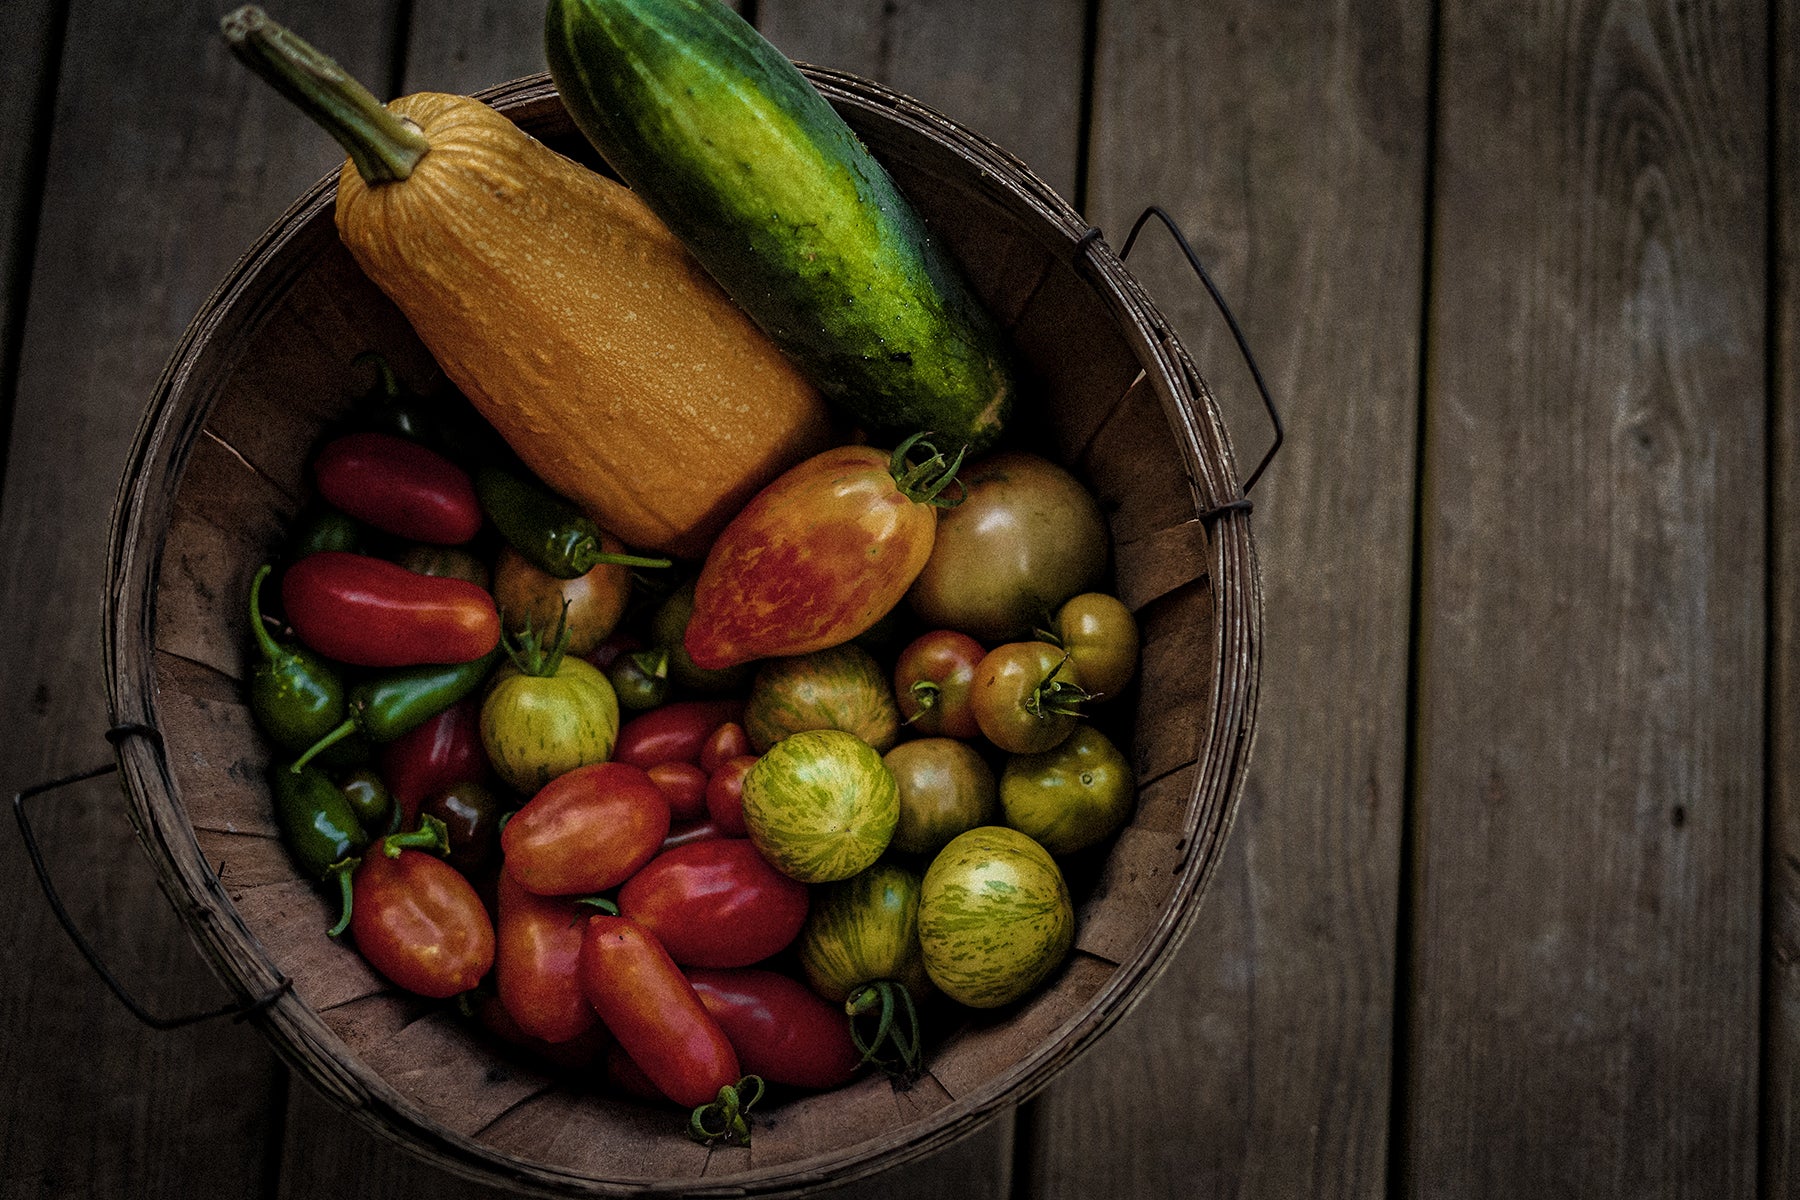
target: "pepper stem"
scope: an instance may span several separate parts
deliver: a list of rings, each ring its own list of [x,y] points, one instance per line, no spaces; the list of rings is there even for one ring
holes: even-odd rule
[[[297,774],[316,757],[332,746],[356,733],[360,726],[359,714],[354,712],[349,717],[306,749],[289,769]]]
[[[344,148],[361,176],[370,185],[405,180],[431,147],[419,129],[392,113],[334,61],[270,18],[259,6],[247,5],[223,17],[220,28],[232,52],[263,79],[332,135]]]
[[[404,849],[418,849],[442,858],[449,853],[449,844],[447,827],[444,821],[432,814],[421,815],[419,828],[409,833],[392,834],[382,839],[383,853],[390,858],[398,858]]]
[[[330,867],[327,872],[327,877],[336,879],[340,889],[340,917],[334,926],[327,931],[327,936],[334,938],[340,936],[349,925],[352,918],[353,904],[353,874],[361,860],[355,856],[343,860]]]
[[[260,602],[260,593],[263,583],[272,572],[272,566],[264,563],[254,575],[249,597],[251,624],[254,636],[267,662],[274,665],[284,657],[284,652],[269,632],[263,620]]]

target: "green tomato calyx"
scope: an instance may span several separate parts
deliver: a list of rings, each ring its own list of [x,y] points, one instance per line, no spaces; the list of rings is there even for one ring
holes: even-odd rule
[[[964,445],[948,460],[934,445],[924,439],[931,435],[927,432],[920,432],[902,441],[893,452],[888,465],[897,490],[913,502],[943,508],[959,506],[967,496],[967,490],[957,477],[969,446]],[[916,448],[929,455],[916,465],[909,460],[908,454]],[[952,496],[944,494],[954,484],[957,492]]]
[[[1062,657],[1038,683],[1023,703],[1024,708],[1035,717],[1045,720],[1058,716],[1084,716],[1082,705],[1095,699],[1096,695],[1070,680],[1055,678],[1071,660],[1066,650]]]
[[[523,628],[516,633],[505,633],[502,637],[502,644],[510,661],[524,675],[541,678],[553,678],[560,668],[573,631],[569,628],[567,619],[571,601],[565,598],[554,630],[547,644],[543,635],[534,629],[528,616]]]
[[[852,992],[845,1002],[845,1009],[850,1018],[850,1031],[853,1043],[862,1055],[861,1063],[874,1065],[899,1081],[909,1082],[916,1077],[922,1065],[922,1041],[917,1010],[908,988],[896,981],[884,980],[864,985]],[[873,1036],[864,1037],[860,1020],[874,1014],[876,1026]]]

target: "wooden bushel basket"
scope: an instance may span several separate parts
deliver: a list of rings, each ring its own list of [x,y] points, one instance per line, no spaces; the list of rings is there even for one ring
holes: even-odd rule
[[[1131,747],[1140,784],[1136,816],[1101,859],[1077,878],[1078,941],[1065,966],[1035,995],[1010,1008],[968,1016],[928,1048],[926,1075],[906,1091],[879,1076],[758,1110],[751,1147],[705,1149],[682,1136],[682,1115],[559,1084],[467,1030],[451,1010],[396,992],[349,947],[327,939],[330,899],[298,873],[278,838],[263,777],[269,756],[242,697],[250,647],[244,605],[254,569],[273,556],[305,493],[304,451],[367,381],[351,361],[361,350],[382,350],[405,378],[426,379],[432,364],[397,311],[355,268],[332,226],[335,174],[315,186],[252,248],[186,331],[140,428],[114,512],[104,634],[112,721],[162,734],[122,739],[118,754],[134,822],[168,893],[222,979],[245,1002],[276,994],[253,1018],[289,1062],[372,1128],[442,1166],[482,1181],[545,1195],[780,1195],[853,1179],[934,1152],[1037,1091],[1145,993],[1191,922],[1220,852],[1250,751],[1259,667],[1261,598],[1248,514],[1234,509],[1203,526],[1197,516],[1239,496],[1238,477],[1214,400],[1160,314],[1113,254],[1068,206],[1009,155],[913,101],[849,75],[809,68],[809,77],[840,110],[958,256],[1019,350],[1029,380],[1016,417],[1092,486],[1111,522],[1117,592],[1137,614],[1145,639]],[[498,87],[483,97],[542,140],[592,162],[545,76]]]

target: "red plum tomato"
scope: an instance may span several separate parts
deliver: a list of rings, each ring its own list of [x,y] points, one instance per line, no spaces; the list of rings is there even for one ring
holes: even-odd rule
[[[660,853],[627,881],[618,892],[618,909],[654,934],[675,961],[684,966],[741,967],[764,960],[786,948],[799,933],[808,912],[808,889],[772,867],[746,838],[724,838],[693,843]]]
[[[542,895],[585,895],[604,891],[625,881],[655,855],[670,827],[670,808],[662,792],[641,768],[609,761],[580,768],[552,780],[511,817],[500,834],[506,870],[526,889]]]

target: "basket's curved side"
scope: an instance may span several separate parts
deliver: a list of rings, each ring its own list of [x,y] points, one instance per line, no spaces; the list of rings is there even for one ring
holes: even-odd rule
[[[1247,514],[1224,513],[1205,534],[1205,581],[1210,601],[1210,693],[1196,699],[1206,716],[1190,758],[1167,766],[1190,774],[1172,902],[1080,1009],[1066,1016],[1033,1051],[912,1126],[813,1157],[699,1178],[647,1183],[595,1179],[555,1165],[526,1161],[439,1124],[353,1053],[311,1007],[294,994],[283,996],[253,1018],[294,1066],[376,1133],[463,1175],[551,1195],[780,1195],[855,1179],[933,1153],[1039,1089],[1139,1000],[1191,925],[1233,816],[1252,742],[1260,660],[1262,607],[1259,574]],[[268,312],[285,281],[330,239],[334,178],[317,184],[247,253],[202,309],[170,360],[137,434],[114,510],[103,626],[108,695],[113,722],[158,723],[157,591],[176,494],[238,347]],[[1225,428],[1206,385],[1150,300],[1108,247],[1088,238],[1075,212],[1011,156],[922,105],[853,76],[809,68],[812,79],[877,149],[915,148],[972,175],[978,190],[1034,226],[1033,236],[1069,271],[1082,278],[1129,342],[1186,467],[1195,515],[1237,496],[1237,474]],[[243,1001],[265,994],[282,981],[282,970],[241,916],[204,854],[181,804],[179,784],[166,752],[147,740],[131,740],[118,751],[133,820],[165,891],[220,977]],[[566,134],[570,126],[546,77],[538,76],[496,88],[484,97],[542,138]]]

